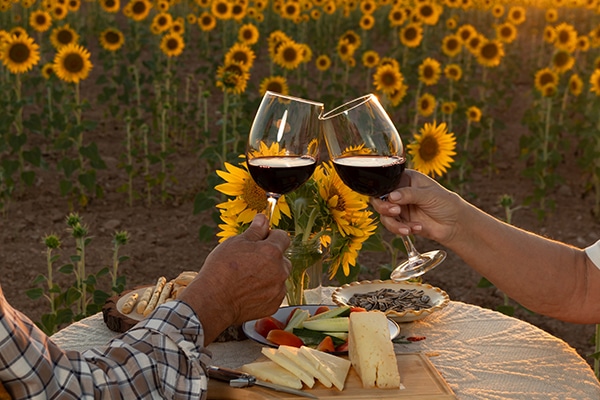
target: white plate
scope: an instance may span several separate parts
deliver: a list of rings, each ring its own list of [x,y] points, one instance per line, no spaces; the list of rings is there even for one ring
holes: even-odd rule
[[[245,322],[242,326],[243,331],[247,337],[259,343],[272,347],[277,347],[279,346],[269,341],[255,330],[255,324],[257,319]],[[322,305],[302,305],[298,306],[288,306],[282,307],[274,314],[271,316],[280,321],[285,322],[290,313],[295,309],[298,308],[309,311],[312,316],[317,309]],[[400,334],[400,327],[392,320],[388,319],[391,340],[395,338]],[[328,306],[331,308],[337,308],[334,306]]]
[[[335,290],[332,295],[332,299],[334,303],[341,306],[346,305],[349,299],[356,293],[365,293],[375,291],[384,288],[390,288],[394,290],[405,289],[405,290],[416,289],[423,290],[430,298],[431,307],[425,309],[415,310],[409,310],[401,312],[393,311],[387,311],[385,316],[397,322],[408,322],[424,318],[432,313],[445,307],[449,302],[449,297],[446,292],[436,287],[427,284],[411,282],[401,282],[374,280],[376,281],[363,281],[346,284]]]

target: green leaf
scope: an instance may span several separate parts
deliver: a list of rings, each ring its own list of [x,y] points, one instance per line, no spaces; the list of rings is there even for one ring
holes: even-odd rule
[[[107,267],[105,267],[98,271],[96,275],[97,278],[107,275],[109,272],[109,268]]]
[[[67,324],[71,323],[73,321],[74,315],[72,310],[67,308],[63,308],[63,309],[58,310],[56,314],[56,322],[58,325]]]
[[[515,309],[513,308],[515,307],[505,305],[501,305],[496,307],[496,311],[509,316],[514,316]]]
[[[34,148],[29,150],[27,150],[23,151],[22,155],[23,155],[24,160],[33,165],[33,166],[40,167],[42,163],[42,156],[41,151],[38,146]]]
[[[41,323],[43,327],[44,332],[48,334],[53,334],[56,330],[57,322],[56,324],[57,317],[56,319],[56,314],[44,314],[41,318]]]
[[[47,277],[42,274],[38,274],[35,279],[34,279],[32,283],[33,285],[37,285],[39,284],[47,281]]]
[[[58,269],[58,271],[64,274],[70,274],[74,271],[74,267],[73,264],[65,264]]]
[[[78,179],[79,182],[85,187],[88,192],[92,192],[93,193],[95,188],[96,182],[96,174],[95,170],[91,170],[79,174]]]
[[[33,171],[23,171],[21,174],[21,180],[28,186],[32,186],[34,182],[35,178],[35,172]]]
[[[98,305],[104,305],[106,301],[110,296],[109,294],[103,291],[99,290],[95,290],[93,294],[93,302]]]
[[[60,184],[60,193],[63,197],[69,194],[72,190],[72,184],[70,181],[64,180],[61,179]]]
[[[89,159],[92,167],[96,169],[106,169],[107,167],[105,163],[102,159],[99,152],[97,144],[93,142],[87,146],[82,146],[80,149],[80,154]]]
[[[36,300],[42,297],[44,293],[42,288],[35,288],[27,290],[26,289],[25,295],[26,293],[26,296],[33,300]]]
[[[81,294],[79,290],[78,290],[74,287],[70,287],[67,291],[65,297],[65,302],[67,305],[71,305],[81,298]]]
[[[125,262],[131,258],[128,256],[121,256],[119,257],[118,258],[118,262],[121,263]]]
[[[193,211],[194,215],[198,214],[203,211],[213,208],[215,206],[215,202],[213,198],[208,196],[205,192],[199,192],[195,197],[194,202],[194,206]]]
[[[478,283],[477,286],[479,288],[485,288],[494,287],[494,286],[487,278],[483,277],[482,277]]]

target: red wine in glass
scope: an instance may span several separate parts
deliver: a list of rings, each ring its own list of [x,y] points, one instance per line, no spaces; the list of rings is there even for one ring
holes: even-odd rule
[[[404,171],[405,165],[405,158],[398,156],[375,156],[360,155],[337,158],[333,162],[336,171],[344,183],[353,190],[366,196],[377,197],[385,196],[399,185],[402,172]]]
[[[266,157],[254,158],[248,161],[248,169],[252,177],[257,184],[266,191],[272,193],[285,194],[294,191],[310,178],[316,167],[316,159],[308,156],[302,156],[300,157]]]

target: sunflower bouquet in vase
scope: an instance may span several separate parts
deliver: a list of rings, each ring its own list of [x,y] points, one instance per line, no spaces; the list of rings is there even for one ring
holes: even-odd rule
[[[377,228],[377,221],[372,212],[368,210],[368,197],[355,193],[343,183],[335,171],[331,162],[325,162],[317,166],[311,178],[298,189],[279,198],[273,211],[271,223],[273,227],[287,231],[292,237],[292,243],[286,255],[292,263],[292,270],[287,282],[287,301],[289,305],[306,304],[305,290],[311,285],[317,288],[321,285],[320,277],[326,272],[331,279],[339,272],[349,276],[365,241],[374,234]],[[216,235],[223,241],[246,230],[256,214],[264,212],[268,205],[265,191],[256,184],[249,173],[246,161],[241,161],[238,166],[225,162],[225,170],[218,170],[216,174],[226,182],[215,186],[216,190],[228,196],[227,200],[217,205],[220,212],[220,232]]]

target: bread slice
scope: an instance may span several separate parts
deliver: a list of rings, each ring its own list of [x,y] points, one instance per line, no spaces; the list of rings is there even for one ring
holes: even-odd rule
[[[354,368],[361,379],[364,388],[372,388],[376,387],[388,389],[400,387],[400,377],[396,358],[390,336],[388,321],[384,313],[380,311],[350,313],[349,334],[349,358]]]

